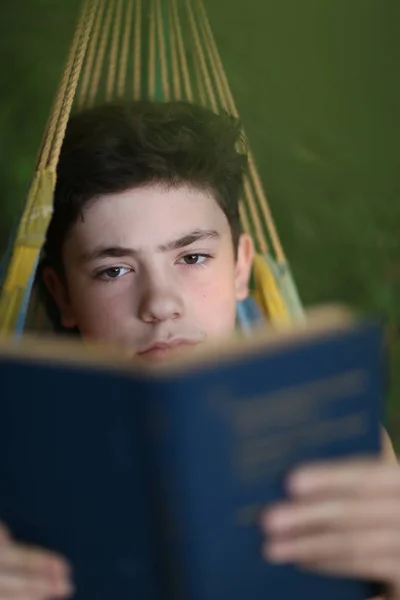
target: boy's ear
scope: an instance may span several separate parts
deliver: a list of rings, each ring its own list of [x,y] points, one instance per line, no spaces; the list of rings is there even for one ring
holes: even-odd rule
[[[66,284],[57,272],[51,267],[47,266],[43,268],[42,274],[43,282],[58,308],[60,312],[60,318],[62,326],[67,329],[71,329],[77,327],[76,317],[68,295]]]
[[[236,300],[243,300],[249,295],[249,285],[254,255],[254,246],[253,241],[250,235],[243,233],[239,239],[235,272],[235,278]]]

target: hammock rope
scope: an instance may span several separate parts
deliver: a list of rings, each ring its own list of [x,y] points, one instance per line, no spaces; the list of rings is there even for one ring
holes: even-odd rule
[[[38,155],[35,170],[24,211],[20,221],[9,266],[2,284],[0,300],[0,331],[15,331],[24,320],[22,309],[28,305],[40,315],[40,309],[34,296],[29,300],[33,277],[51,214],[57,164],[69,116],[75,102],[78,109],[89,108],[99,101],[107,101],[127,97],[163,100],[180,99],[197,102],[217,112],[223,110],[238,118],[238,111],[206,12],[203,0],[84,0],[66,63]],[[272,321],[279,322],[302,316],[302,308],[257,169],[253,154],[243,131],[249,162],[248,174],[245,179],[243,199],[240,203],[240,216],[244,230],[253,235],[258,255],[254,263],[255,296],[264,312]]]
[[[84,1],[75,35],[72,42],[65,69],[57,91],[52,112],[48,121],[36,163],[36,171],[30,187],[24,212],[20,220],[14,244],[14,248],[3,285],[0,301],[0,331],[13,331],[17,325],[19,310],[24,304],[25,294],[34,273],[52,211],[52,202],[56,179],[56,168],[66,127],[77,87],[95,13],[96,5],[89,0]]]

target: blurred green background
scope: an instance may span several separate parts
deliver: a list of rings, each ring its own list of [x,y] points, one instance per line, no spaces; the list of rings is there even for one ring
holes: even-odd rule
[[[307,304],[330,300],[339,300],[384,318],[394,331],[400,320],[400,243],[397,229],[400,223],[399,127],[400,123],[400,90],[398,64],[400,53],[400,3],[395,0],[214,0],[206,0],[206,6],[233,92],[249,136],[282,240],[303,300]],[[12,223],[23,203],[38,146],[74,27],[80,0],[2,0],[0,4],[0,128],[2,140],[0,148],[0,179],[2,194],[0,209],[0,250],[4,249]],[[400,442],[400,424],[398,402],[400,391],[399,352],[397,344],[393,350],[392,389],[390,404],[390,431]]]

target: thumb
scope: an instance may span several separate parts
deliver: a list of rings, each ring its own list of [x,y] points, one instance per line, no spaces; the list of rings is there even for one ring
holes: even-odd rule
[[[5,524],[1,522],[0,523],[0,545],[3,545],[8,543],[11,541],[12,537],[9,530]]]

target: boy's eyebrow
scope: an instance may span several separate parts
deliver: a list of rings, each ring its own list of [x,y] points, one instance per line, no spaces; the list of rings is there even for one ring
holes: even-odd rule
[[[219,233],[215,230],[194,230],[194,231],[184,235],[179,238],[157,246],[157,250],[161,252],[166,252],[180,249],[190,245],[198,241],[220,237]],[[120,258],[128,256],[136,256],[140,250],[132,248],[120,246],[108,246],[100,245],[91,250],[93,251],[83,253],[80,257],[80,262],[89,262],[97,259],[106,258]]]
[[[186,234],[181,237],[166,244],[159,245],[158,248],[161,252],[166,252],[168,251],[180,249],[190,245],[195,242],[207,239],[214,238],[219,238],[219,233],[215,230],[194,230],[193,232]]]

